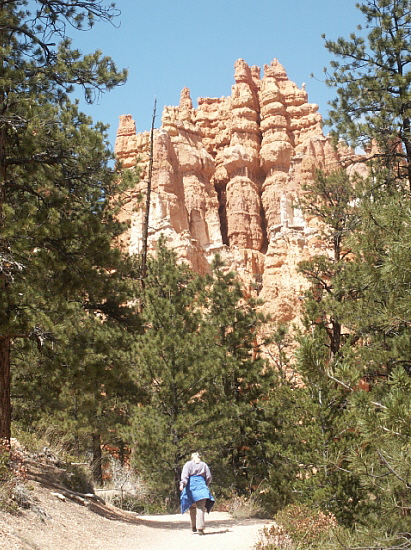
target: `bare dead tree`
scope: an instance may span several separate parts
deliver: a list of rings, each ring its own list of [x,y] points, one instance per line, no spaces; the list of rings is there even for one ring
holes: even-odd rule
[[[149,167],[147,185],[146,200],[146,204],[144,220],[143,225],[143,240],[141,260],[141,277],[142,285],[144,285],[144,280],[146,276],[147,257],[148,241],[148,233],[149,223],[150,207],[151,189],[152,179],[153,161],[154,139],[154,130],[156,114],[156,105],[157,101],[155,100],[154,104],[150,137],[150,148]]]

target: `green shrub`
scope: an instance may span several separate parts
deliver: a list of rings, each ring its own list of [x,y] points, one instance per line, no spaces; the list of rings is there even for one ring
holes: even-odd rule
[[[411,550],[411,534],[408,526],[408,532],[398,533],[388,533],[384,525],[380,525],[376,526],[358,526],[352,530],[339,528],[334,532],[327,545],[323,550],[331,550],[352,549],[359,548],[385,550],[383,549],[400,550]]]

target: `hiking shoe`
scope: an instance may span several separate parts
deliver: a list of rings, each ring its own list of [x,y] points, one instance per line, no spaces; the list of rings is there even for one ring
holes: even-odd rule
[[[200,529],[198,531],[199,536],[200,535],[204,535],[204,530]]]
[[[192,532],[194,533],[198,532],[197,531],[196,527],[192,527]]]

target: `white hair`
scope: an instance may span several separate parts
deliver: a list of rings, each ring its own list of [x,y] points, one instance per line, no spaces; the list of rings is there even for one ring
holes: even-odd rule
[[[198,464],[198,463],[202,461],[201,460],[200,456],[198,452],[194,452],[193,454],[192,452],[191,458],[194,462]]]

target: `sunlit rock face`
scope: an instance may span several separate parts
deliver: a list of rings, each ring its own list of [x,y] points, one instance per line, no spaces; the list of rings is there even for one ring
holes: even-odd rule
[[[355,157],[347,148],[334,148],[322,131],[322,119],[316,104],[309,103],[306,91],[288,79],[285,69],[276,59],[264,67],[263,76],[258,66],[249,67],[243,59],[235,62],[234,81],[230,96],[218,98],[199,98],[195,108],[187,88],[182,89],[179,106],[163,108],[161,128],[154,130],[152,184],[149,229],[149,250],[153,249],[162,233],[178,255],[200,273],[208,272],[214,255],[219,253],[229,269],[236,271],[250,293],[258,293],[265,303],[265,310],[277,321],[299,320],[301,299],[306,283],[297,270],[298,262],[326,250],[319,233],[317,220],[307,218],[298,208],[298,199],[303,184],[312,180],[317,168],[328,171],[350,164]],[[132,254],[141,251],[145,199],[137,201],[146,192],[150,153],[150,133],[136,133],[136,127],[131,115],[122,115],[120,119],[115,149],[116,157],[127,167],[138,165],[141,169],[140,183],[129,195],[123,214],[131,222],[129,231],[122,241]]]

